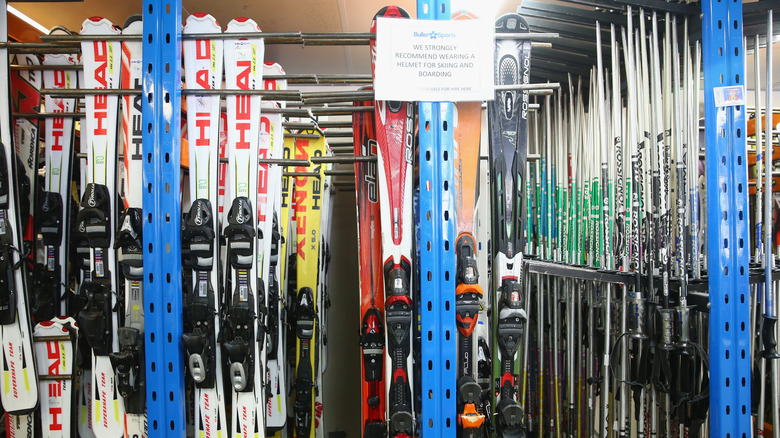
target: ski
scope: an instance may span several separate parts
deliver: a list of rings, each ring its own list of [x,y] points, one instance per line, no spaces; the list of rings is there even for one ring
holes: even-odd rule
[[[182,243],[188,249],[192,271],[192,288],[187,297],[187,311],[185,317],[189,330],[181,335],[187,355],[189,375],[194,383],[194,431],[198,436],[219,436],[228,432],[224,390],[220,340],[220,296],[218,226],[218,188],[217,169],[219,146],[220,96],[187,95],[187,129],[189,140],[189,194],[193,200],[184,219]],[[186,39],[183,43],[183,54],[185,66],[185,80],[189,89],[217,89],[222,87],[223,41],[219,39]],[[182,33],[221,33],[221,28],[212,16],[200,12],[187,17]]]
[[[123,321],[117,332],[120,350],[110,355],[117,379],[117,388],[124,401],[126,411],[125,432],[128,437],[143,437],[147,435],[144,347],[143,255],[142,250],[142,194],[143,190],[142,151],[142,133],[141,94],[122,96],[122,123],[124,183],[122,188],[124,205],[118,219],[118,227],[114,246],[117,251],[117,258],[123,283],[118,295],[123,307]],[[122,42],[122,52],[121,79],[123,88],[142,90],[142,42],[126,40]],[[122,35],[142,35],[143,26],[140,15],[132,15],[125,23]]]
[[[43,395],[40,400],[41,424],[41,433],[47,437],[70,437],[75,430],[73,424],[72,402],[75,394],[73,390],[75,358],[75,345],[78,334],[78,327],[75,320],[70,317],[63,317],[37,323],[34,332],[38,374],[42,377],[40,381],[40,390]]]
[[[288,229],[288,216],[283,212],[282,197],[283,181],[288,179],[282,175],[282,166],[270,166],[268,179],[269,183],[268,193],[273,195],[271,201],[272,228],[271,229],[270,262],[268,278],[268,315],[266,345],[267,368],[266,375],[266,430],[277,430],[284,427],[287,417],[287,390],[286,377],[283,310],[285,288],[286,244],[287,237],[284,231]],[[282,159],[284,150],[284,133],[281,114],[261,112],[261,146],[266,140],[270,147],[270,158]],[[272,79],[264,79],[264,90],[286,90],[286,80]],[[281,75],[285,72],[278,63],[264,62],[263,75]],[[264,100],[261,108],[282,108],[285,102],[276,102]]]
[[[385,308],[386,364],[385,368],[387,416],[389,423],[390,438],[412,436],[415,429],[415,424],[412,388],[413,376],[411,351],[413,323],[412,270],[413,210],[412,206],[413,170],[414,108],[413,102],[387,101],[375,101],[374,117],[376,125],[380,211],[382,234],[382,254],[385,288]],[[387,6],[376,13],[370,31],[376,32],[376,18],[410,18],[409,14],[399,6]],[[371,41],[372,74],[376,51],[375,39]]]
[[[34,218],[37,196],[38,167],[39,163],[39,119],[24,115],[13,117],[13,138],[17,161],[20,171],[17,175],[19,195],[19,205],[24,245],[24,254],[29,258],[27,267],[31,267],[35,255],[34,251],[35,235]],[[31,70],[17,70],[11,74],[12,104],[14,112],[25,114],[40,113],[42,76],[41,71]],[[54,316],[53,304],[60,302],[56,300],[52,303],[40,302],[38,294],[33,294],[30,298],[30,309],[33,322],[47,320]],[[13,55],[11,62],[16,65],[35,66],[40,64],[38,56],[30,54]],[[33,283],[37,288],[37,277],[31,279]]]
[[[13,422],[24,422],[24,431],[31,432],[33,416],[29,415],[38,404],[38,379],[35,367],[30,316],[27,298],[26,263],[20,263],[21,255],[26,253],[23,242],[24,224],[28,224],[29,214],[29,192],[25,193],[18,183],[21,178],[29,178],[24,164],[19,162],[11,128],[10,87],[0,87],[0,101],[4,102],[0,107],[0,198],[0,271],[4,271],[0,278],[0,338],[2,342],[2,368],[5,372],[5,377],[0,383],[0,400],[6,413],[7,431],[14,430]],[[9,83],[8,49],[0,48],[2,80],[5,84]],[[3,34],[0,41],[7,42],[7,35]],[[23,211],[26,202],[28,211]],[[3,14],[3,25],[7,17]]]
[[[495,100],[488,103],[490,139],[490,160],[492,184],[491,216],[492,220],[493,281],[495,290],[493,331],[497,346],[494,352],[494,376],[495,412],[498,418],[497,431],[506,437],[524,437],[523,412],[518,402],[518,376],[523,376],[525,372],[519,370],[518,351],[525,334],[527,319],[527,305],[522,287],[523,241],[522,193],[526,168],[527,144],[528,91],[503,90],[496,92]],[[529,82],[530,46],[529,40],[497,39],[495,59],[496,85],[514,85]],[[497,33],[524,33],[529,31],[526,21],[518,14],[508,14],[497,19],[495,29]]]
[[[293,406],[295,422],[295,437],[302,438],[315,436],[315,393],[320,385],[317,359],[320,321],[317,305],[320,235],[322,201],[323,165],[317,163],[312,170],[320,176],[297,176],[295,183],[295,208],[297,259],[297,292],[295,317],[296,321],[295,398]],[[324,157],[326,147],[324,138],[318,130],[304,130],[294,140],[295,159],[306,160],[312,157]],[[316,139],[306,138],[306,135],[318,135]],[[300,168],[298,172],[306,171]]]
[[[477,268],[477,244],[473,234],[479,160],[479,154],[481,127],[481,102],[460,102],[455,104],[454,126],[455,154],[456,226],[457,239],[455,247],[457,256],[455,312],[459,334],[458,347],[458,423],[464,437],[477,437],[485,421],[481,397],[482,389],[477,380],[477,366],[474,333],[477,326],[483,293],[479,280],[479,272]]]
[[[74,140],[74,119],[69,117],[57,118],[46,118],[44,124],[45,154],[45,167],[44,186],[41,192],[36,220],[36,227],[44,245],[40,293],[44,296],[35,300],[40,303],[46,302],[53,305],[59,301],[61,305],[56,309],[59,314],[65,314],[66,306],[65,293],[70,284],[68,268],[69,264],[68,244],[70,235],[72,152]],[[74,70],[44,70],[43,75],[43,84],[45,88],[56,89],[78,88],[78,76]],[[44,99],[46,111],[50,113],[75,113],[76,99],[66,98],[57,98],[47,95]],[[44,65],[69,67],[77,63],[77,57],[73,54],[46,54],[43,60]]]
[[[119,97],[97,94],[86,97],[86,128],[89,145],[87,163],[86,187],[77,220],[84,231],[90,250],[90,279],[81,284],[80,293],[88,302],[78,315],[79,324],[92,350],[92,388],[93,430],[96,436],[120,436],[124,431],[124,401],[118,394],[115,376],[109,354],[118,350],[117,325],[117,281],[116,258],[113,249],[117,218],[114,210],[116,193],[117,131]],[[85,78],[84,89],[119,89],[121,45],[118,41],[95,40],[81,42]],[[117,35],[121,32],[106,19],[93,17],[86,20],[82,26],[81,35]]]
[[[360,333],[362,384],[362,437],[367,438],[383,438],[386,433],[386,426],[384,421],[385,401],[384,360],[385,356],[384,313],[384,301],[382,277],[381,240],[381,228],[378,186],[378,171],[376,163],[366,162],[355,162],[355,176],[357,211],[360,302],[361,310],[361,329]],[[374,116],[372,112],[358,111],[353,114],[354,156],[377,157],[377,146]],[[372,101],[356,102],[356,106],[370,106]]]
[[[232,435],[244,437],[255,436],[265,432],[264,419],[258,409],[266,403],[263,395],[265,374],[264,361],[259,349],[265,344],[264,333],[257,329],[265,326],[265,293],[258,284],[257,247],[257,218],[258,156],[260,113],[260,95],[240,94],[227,96],[228,183],[225,199],[228,210],[224,213],[223,234],[227,242],[227,257],[225,270],[226,314],[224,322],[225,331],[223,345],[229,365],[229,380],[232,386]],[[257,33],[258,37],[229,39],[224,42],[225,82],[228,89],[254,90],[262,87],[262,66],[264,47],[257,24],[252,19],[236,18],[227,25],[226,33]]]
[[[329,252],[330,226],[332,218],[332,199],[333,195],[332,176],[324,173],[330,169],[331,165],[326,163],[319,166],[318,172],[321,176],[321,201],[319,233],[317,288],[317,302],[316,306],[319,323],[317,327],[317,353],[315,357],[316,376],[315,397],[315,438],[324,438],[325,434],[324,417],[324,383],[323,376],[326,370],[328,357],[327,350],[327,337],[328,309],[330,305],[327,288],[328,280],[327,276],[330,257]],[[326,139],[323,156],[333,156]]]

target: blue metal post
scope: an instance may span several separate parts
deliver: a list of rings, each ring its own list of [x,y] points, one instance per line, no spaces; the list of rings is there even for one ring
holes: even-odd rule
[[[421,378],[422,394],[422,435],[426,437],[448,437],[455,436],[457,361],[457,334],[455,324],[455,278],[456,274],[454,198],[453,192],[454,171],[453,106],[451,102],[419,102],[419,129],[420,135],[419,158],[420,182],[420,240],[421,250],[420,269],[422,356]],[[418,0],[418,19],[431,19],[450,20],[449,0]]]
[[[148,430],[149,437],[184,437],[186,431],[185,416],[183,352],[180,341],[182,330],[182,285],[180,229],[181,212],[180,187],[181,49],[181,0],[144,0],[143,7],[143,131],[143,178],[144,182],[143,205],[145,339],[146,357]]]
[[[748,195],[744,106],[717,107],[715,101],[715,88],[725,86],[745,86],[742,29],[742,0],[706,0],[701,3],[703,15],[702,24],[706,142],[706,162],[708,221],[708,262],[710,305],[709,333],[710,351],[710,436],[737,438],[751,436],[750,397],[750,350],[748,265],[749,259],[748,214]]]

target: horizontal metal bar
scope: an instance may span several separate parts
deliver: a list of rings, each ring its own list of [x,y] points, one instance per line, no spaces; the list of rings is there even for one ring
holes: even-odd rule
[[[39,64],[35,65],[17,65],[15,64],[10,66],[10,70],[25,71],[39,71],[62,70],[82,70],[84,65],[78,64],[54,65]]]
[[[286,138],[296,138],[313,139],[317,139],[321,138],[321,136],[316,134],[309,134],[289,133],[285,133],[284,136]]]
[[[324,122],[312,123],[290,122],[283,122],[283,127],[290,129],[313,129],[317,127],[324,128],[352,128],[352,122],[331,122],[328,121]]]
[[[33,338],[34,342],[52,342],[69,341],[73,340],[70,335],[66,335],[44,336],[38,336],[34,335]]]
[[[354,146],[330,146],[331,151],[335,153],[354,153]]]
[[[241,90],[243,89],[182,89],[182,95],[219,95],[223,96],[242,95],[257,95],[268,98],[270,100],[297,101],[301,100],[300,92],[296,90],[275,90],[253,89]]]
[[[328,163],[347,164],[357,162],[376,162],[377,160],[376,156],[330,156],[326,157],[314,157],[310,158],[311,163],[315,164],[320,163]]]
[[[86,117],[86,113],[71,112],[65,113],[24,113],[16,112],[12,113],[12,117],[17,118],[26,118],[30,119],[35,118],[79,118]]]
[[[351,130],[349,131],[341,131],[339,132],[325,131],[325,136],[328,138],[353,138],[354,134]]]
[[[560,37],[559,33],[553,32],[544,33],[538,32],[533,32],[531,33],[501,33],[495,34],[495,39],[503,39],[532,40],[539,40],[556,39]]]
[[[354,112],[363,112],[374,111],[374,106],[363,106],[359,107],[325,107],[309,108],[313,114],[328,115],[350,114]]]
[[[554,83],[532,83],[526,84],[504,85],[500,85],[494,86],[495,91],[508,90],[545,90],[560,89],[560,83],[556,82]]]
[[[326,170],[324,175],[333,176],[355,175],[354,174],[354,170]]]
[[[73,376],[72,374],[55,374],[51,375],[40,375],[39,374],[38,379],[42,381],[61,381],[70,380],[74,377]]]
[[[301,40],[301,32],[238,32],[236,33],[216,33],[184,34],[180,35],[182,39],[219,39],[260,38],[264,39],[266,43],[271,43],[275,40]],[[143,35],[110,34],[104,35],[75,35],[40,35],[40,39],[45,42],[55,42],[59,44],[77,44],[83,41],[93,41],[97,40],[114,41],[142,41]]]
[[[320,174],[317,172],[283,172],[283,176],[294,177],[315,177],[319,178]]]
[[[73,98],[83,97],[89,95],[137,95],[142,94],[142,90],[138,89],[70,89],[44,88],[40,90],[41,94],[45,95],[63,97],[75,97]]]

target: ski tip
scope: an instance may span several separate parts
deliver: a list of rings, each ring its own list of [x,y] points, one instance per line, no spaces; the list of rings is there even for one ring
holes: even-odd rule
[[[124,25],[124,30],[123,34],[128,32],[128,28],[132,26],[135,23],[142,23],[143,18],[142,14],[132,14],[125,20]]]
[[[73,35],[73,32],[66,27],[61,25],[54,25],[49,31],[49,35]]]
[[[516,13],[510,13],[501,16],[496,20],[495,29],[497,33],[526,33],[530,31],[527,23],[523,17]]]
[[[192,33],[201,33],[205,30],[199,26],[195,26],[198,24],[206,25],[210,24],[214,28],[213,33],[221,33],[222,31],[221,27],[217,21],[212,15],[201,12],[191,14],[187,17],[184,28],[184,32],[187,33],[189,27]],[[196,29],[192,29],[193,26],[199,27]]]
[[[371,32],[376,32],[376,20],[378,17],[389,18],[411,18],[410,14],[405,10],[399,6],[392,5],[390,6],[386,6],[380,9],[375,15],[372,20],[371,28]]]
[[[109,33],[119,34],[121,32],[119,28],[106,18],[97,16],[89,17],[83,22],[80,34],[97,35]]]
[[[237,17],[229,22],[225,31],[228,32],[260,32],[261,30],[258,24],[253,20],[249,18],[245,17]]]

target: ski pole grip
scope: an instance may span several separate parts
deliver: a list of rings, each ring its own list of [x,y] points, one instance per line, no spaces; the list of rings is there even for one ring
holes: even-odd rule
[[[768,316],[764,315],[763,317],[762,330],[761,328],[764,350],[761,355],[767,359],[776,359],[780,357],[776,349],[777,345],[777,341],[775,338],[775,328],[778,318],[773,316]]]

